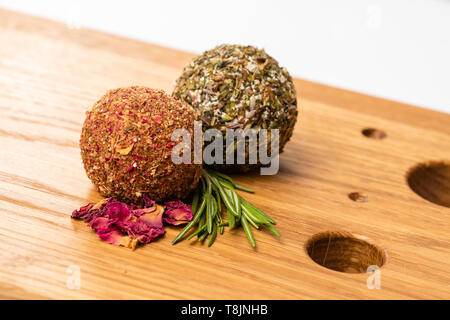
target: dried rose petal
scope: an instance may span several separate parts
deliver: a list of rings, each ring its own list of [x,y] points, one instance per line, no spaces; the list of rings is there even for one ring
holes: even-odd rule
[[[98,217],[99,217],[103,216],[103,212],[101,210],[97,209],[91,209],[87,215],[85,216],[84,216],[83,220],[87,223],[89,223],[94,219]]]
[[[143,198],[144,202],[144,206],[146,207],[150,207],[154,205],[155,203],[154,201],[150,199],[147,195],[144,195]]]
[[[103,209],[102,208],[103,213],[109,217],[113,222],[114,223],[122,223],[131,218],[131,212],[129,207],[124,203],[114,200],[116,199],[110,198]]]
[[[152,207],[132,210],[132,214],[136,217],[139,217],[144,214],[154,212],[156,210],[156,206],[154,206]]]
[[[163,216],[163,221],[170,224],[174,225],[178,225],[182,224],[187,223],[192,220],[193,216],[193,212],[189,206],[180,201],[170,201],[165,203],[166,209]]]
[[[96,231],[107,228],[110,228],[108,227],[114,223],[109,222],[111,221],[106,217],[94,217],[88,224],[89,226]]]
[[[154,226],[154,227],[163,229],[163,219],[164,207],[160,206],[161,205],[156,205],[156,210],[152,212],[146,213],[140,216],[138,219],[139,222],[142,222],[149,226]]]
[[[134,249],[138,242],[146,244],[165,233],[163,221],[174,225],[185,223],[192,219],[193,214],[189,206],[180,201],[176,201],[166,202],[166,209],[162,206],[157,204],[149,198],[144,196],[144,208],[138,208],[133,204],[128,205],[113,198],[104,199],[95,204],[89,204],[73,212],[72,217],[83,219],[96,233],[101,239],[108,243],[124,246]]]
[[[71,217],[74,218],[81,219],[85,217],[83,216],[86,216],[94,205],[93,203],[90,203],[86,205],[81,207],[80,209],[76,210],[74,210]]]
[[[164,234],[166,230],[162,229],[152,228],[154,229],[151,229],[147,232],[138,236],[137,237],[136,239],[141,243],[145,244],[149,243],[159,236]]]
[[[123,235],[121,231],[117,228],[102,228],[98,230],[97,230],[96,234],[105,242],[117,245],[121,245],[122,243],[122,239]]]
[[[143,214],[152,212],[156,210],[157,208],[157,206],[155,202],[146,196],[143,197],[144,203],[144,208],[140,209],[132,209],[132,214],[137,217],[141,216]]]
[[[165,231],[163,227],[160,228],[155,226],[149,225],[145,222],[137,220],[137,222],[133,221],[129,221],[126,223],[128,235],[133,239],[137,239],[140,243],[148,243],[150,242],[159,236],[165,233]]]
[[[92,208],[93,209],[100,209],[106,204],[109,199],[110,198],[105,198],[101,200],[96,203]]]

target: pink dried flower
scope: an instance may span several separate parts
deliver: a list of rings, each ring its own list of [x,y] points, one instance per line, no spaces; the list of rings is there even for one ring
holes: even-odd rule
[[[111,244],[120,245],[124,245],[123,237],[124,239],[124,237],[122,233],[118,228],[111,227],[109,228],[103,228],[96,231],[96,234],[104,241]]]
[[[141,215],[138,219],[138,221],[146,224],[150,226],[154,226],[155,228],[159,228],[164,229],[163,224],[163,219],[164,207],[157,205],[156,206],[156,210],[150,213],[148,213]]]
[[[146,207],[150,207],[154,205],[155,203],[154,201],[150,199],[147,195],[144,195],[143,198],[144,202],[144,206]]]
[[[136,209],[132,210],[132,214],[136,217],[139,217],[144,214],[149,213],[150,213],[156,210],[156,206],[154,206],[150,207],[141,209]]]
[[[136,205],[128,205],[118,201],[113,198],[108,198],[96,204],[89,204],[73,212],[72,218],[83,219],[96,233],[100,238],[106,242],[113,244],[126,246],[134,249],[137,242],[148,243],[152,241],[165,232],[162,222],[163,207],[157,205],[149,199],[145,199],[145,204],[150,206],[139,209],[135,209]]]
[[[80,219],[87,215],[91,209],[94,205],[93,203],[90,203],[86,205],[81,207],[79,210],[74,210],[72,214],[72,218],[80,218]]]
[[[193,214],[189,206],[180,201],[176,201],[166,202],[166,211],[163,206],[158,205],[146,196],[143,196],[144,208],[138,208],[133,204],[128,205],[113,198],[104,199],[95,204],[91,203],[76,210],[72,214],[72,218],[83,219],[96,233],[101,239],[108,243],[125,246],[134,249],[138,242],[145,244],[150,242],[165,233],[163,221],[172,225],[176,225],[188,222],[192,219]]]
[[[166,209],[164,213],[163,220],[165,222],[173,225],[177,225],[187,223],[192,220],[193,216],[193,212],[189,206],[180,201],[170,201],[165,203]]]

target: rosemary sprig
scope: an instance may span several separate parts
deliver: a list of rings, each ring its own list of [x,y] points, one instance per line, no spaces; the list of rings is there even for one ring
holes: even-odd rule
[[[254,193],[254,191],[245,187],[238,185],[228,176],[222,173],[209,169],[203,169],[201,181],[194,193],[191,207],[193,212],[195,212],[194,217],[176,237],[172,242],[172,245],[184,239],[188,232],[196,226],[196,230],[191,233],[187,238],[188,241],[196,236],[201,243],[209,236],[208,246],[212,245],[216,239],[218,234],[223,234],[225,226],[231,229],[238,227],[242,227],[252,247],[256,246],[255,240],[250,226],[256,229],[264,227],[279,237],[280,233],[274,228],[275,221],[261,210],[246,200],[235,191],[238,190]],[[223,206],[225,206],[227,221],[224,221],[222,216]]]

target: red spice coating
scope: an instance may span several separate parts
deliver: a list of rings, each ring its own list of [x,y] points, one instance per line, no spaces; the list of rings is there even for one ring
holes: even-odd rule
[[[197,186],[201,174],[202,166],[198,164],[174,164],[171,159],[171,153],[175,143],[171,141],[172,132],[176,129],[186,128],[193,138],[194,121],[199,117],[191,106],[167,94],[163,91],[144,87],[134,86],[108,91],[93,107],[87,114],[83,127],[80,141],[81,155],[86,173],[102,195],[106,197],[115,197],[123,201],[134,202],[141,200],[144,195],[156,201],[167,199],[183,199]],[[191,148],[193,150],[193,140]]]

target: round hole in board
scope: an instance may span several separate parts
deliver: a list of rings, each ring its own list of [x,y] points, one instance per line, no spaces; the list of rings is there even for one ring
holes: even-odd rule
[[[407,182],[410,188],[417,194],[423,198],[435,204],[450,208],[450,161],[428,161],[426,162],[420,163],[410,169],[407,174]]]
[[[360,236],[354,235],[348,232],[336,231],[328,231],[316,234],[309,239],[306,245],[306,250],[311,259],[321,266],[340,272],[351,273],[367,273],[370,266],[376,266],[380,268],[387,262],[387,255],[385,250],[370,242],[368,238]]]
[[[373,128],[366,128],[361,131],[361,132],[364,136],[370,138],[378,140],[385,139],[387,136],[386,132],[382,130]]]
[[[368,195],[365,194],[360,192],[352,192],[348,194],[348,197],[353,201],[357,202],[361,202],[363,203],[369,201],[369,199]]]

